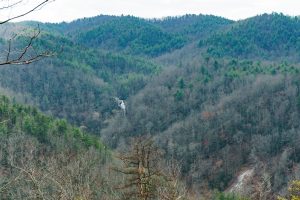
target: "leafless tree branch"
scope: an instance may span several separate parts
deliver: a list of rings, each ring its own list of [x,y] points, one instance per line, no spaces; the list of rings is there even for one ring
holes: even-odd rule
[[[45,0],[33,8],[23,13],[9,18],[1,22],[0,21],[0,25],[4,24],[12,20],[23,17],[23,16],[27,15],[32,12],[33,12],[38,9],[40,8],[50,1],[51,0]],[[10,7],[11,7],[14,5],[12,4]]]
[[[40,29],[38,25],[38,28],[36,32],[34,32],[33,36],[31,36],[28,42],[25,47],[21,50],[19,56],[18,56],[15,58],[11,58],[12,49],[11,46],[12,40],[11,38],[8,42],[8,47],[6,55],[6,58],[4,62],[0,62],[0,66],[7,65],[16,65],[29,64],[33,62],[37,61],[43,58],[52,56],[56,55],[52,52],[44,52],[34,55],[33,55],[28,58],[24,57],[29,54],[28,53],[29,49],[32,48],[33,41],[37,39],[40,34]]]
[[[36,53],[35,51],[32,46],[34,41],[37,39],[41,32],[39,26],[38,27],[38,28],[30,38],[27,44],[19,52],[15,50],[12,50],[12,43],[13,39],[17,36],[15,36],[8,40],[8,47],[6,51],[6,54],[3,60],[4,61],[0,61],[0,66],[7,65],[20,65],[29,64],[42,59],[43,58],[47,57],[54,56],[54,53],[49,51],[45,51],[41,53]],[[2,25],[11,21],[12,20],[23,17],[24,16],[41,8],[45,5],[52,0],[44,0],[31,9],[25,12],[9,18],[3,21],[0,21],[0,25]],[[10,0],[7,0],[8,4],[1,7],[0,6],[0,10],[9,9],[11,9],[17,5],[24,1],[25,0],[19,0],[14,2],[10,4]],[[29,55],[29,50],[31,50],[31,52],[35,52],[34,54]],[[2,0],[0,3],[4,4],[4,1]],[[20,55],[15,55],[18,54]]]
[[[0,10],[4,10],[5,9],[11,8],[21,3],[23,0],[21,0],[19,1],[14,3],[6,6],[0,7]]]
[[[24,48],[20,50],[20,52],[18,56],[13,56],[15,57],[10,56],[14,53],[15,55],[15,50],[13,53],[12,48],[12,41],[15,37],[15,36],[8,41],[8,46],[6,55],[4,59],[4,61],[0,61],[0,66],[7,65],[18,65],[29,64],[42,59],[43,58],[52,56],[55,54],[52,52],[47,51],[40,53],[35,53],[35,55],[32,55],[28,56],[29,52],[28,54],[29,49],[33,49],[32,46],[33,42],[37,39],[40,34],[40,29],[38,25],[38,28],[30,38],[28,42]],[[24,16],[39,9],[49,2],[51,1],[49,0],[44,0],[33,8],[23,13],[9,18],[3,21],[0,21],[0,25],[2,25],[12,20],[23,17]],[[20,0],[14,3],[1,7],[0,10],[11,8],[12,8],[24,1]]]

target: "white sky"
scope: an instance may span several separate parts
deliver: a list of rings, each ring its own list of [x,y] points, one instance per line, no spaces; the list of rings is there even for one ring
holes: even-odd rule
[[[211,14],[224,17],[235,20],[242,19],[259,14],[275,12],[281,12],[288,15],[296,16],[300,15],[300,0],[55,0],[55,1],[45,6],[40,10],[23,17],[22,20],[34,20],[46,22],[52,22],[71,21],[75,19],[94,16],[102,14],[115,15],[132,15],[147,18],[158,18],[167,16],[171,16],[187,14]],[[7,17],[19,13],[35,5],[42,0],[25,0],[27,4],[21,5],[17,8],[13,9],[6,13],[0,10],[0,21]]]

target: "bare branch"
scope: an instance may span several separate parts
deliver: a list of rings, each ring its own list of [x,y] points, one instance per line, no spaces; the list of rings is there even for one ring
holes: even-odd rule
[[[24,48],[20,51],[18,56],[16,58],[16,51],[12,51],[12,40],[15,38],[11,38],[8,42],[8,49],[5,51],[7,52],[5,57],[3,60],[5,61],[0,61],[0,66],[7,65],[18,65],[29,64],[42,59],[43,58],[47,57],[54,56],[54,53],[46,51],[41,53],[35,53],[35,55],[32,55],[28,56],[29,52],[28,54],[29,49],[33,50],[33,52],[35,52],[32,46],[33,42],[37,39],[40,34],[40,30],[39,25],[37,31],[38,32],[34,32],[33,36],[31,36],[28,42]],[[2,25],[10,21],[24,16],[41,8],[49,2],[52,0],[43,0],[43,1],[31,9],[23,13],[7,19],[1,22],[0,20],[0,25]],[[0,7],[0,10],[11,8],[12,8],[24,1],[23,0],[19,0],[15,2],[2,7]],[[15,55],[15,56],[12,56],[11,54]]]
[[[13,4],[1,7],[0,6],[0,10],[2,10],[6,9],[11,8],[21,3],[23,0],[20,0],[20,1],[13,3]]]
[[[34,173],[35,172],[31,170],[27,170],[23,168],[16,166],[12,163],[12,160],[10,164],[13,168],[14,168],[19,170],[27,175],[35,186],[36,186],[36,188],[41,198],[42,199],[44,200],[45,199],[44,196],[43,192],[41,190],[40,185],[39,183],[33,175]]]
[[[29,49],[32,48],[34,50],[32,47],[34,40],[36,40],[40,34],[40,29],[38,25],[37,31],[30,37],[30,38],[26,46],[19,52],[19,56],[15,58],[11,58],[12,48],[11,49],[12,44],[12,40],[11,38],[8,42],[8,47],[6,55],[6,58],[4,62],[0,62],[0,66],[7,65],[18,65],[29,64],[39,60],[46,57],[50,57],[55,55],[55,53],[47,51],[40,53],[35,53],[35,55],[31,56],[28,58],[24,57],[29,54],[28,53]]]
[[[23,13],[19,15],[17,15],[13,17],[7,19],[1,22],[0,21],[0,25],[4,24],[10,21],[24,16],[27,15],[32,12],[40,8],[48,2],[51,0],[45,0],[33,8],[28,11]]]
[[[12,60],[8,62],[0,63],[0,66],[7,65],[21,65],[30,64],[37,61],[41,60],[41,59],[46,57],[50,57],[56,54],[52,54],[45,52],[47,53],[43,53],[39,55],[38,55],[26,60],[22,61],[16,60]]]

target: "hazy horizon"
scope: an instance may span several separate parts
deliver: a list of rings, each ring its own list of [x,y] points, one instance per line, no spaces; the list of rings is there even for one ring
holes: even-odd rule
[[[300,13],[300,1],[296,0],[287,0],[283,1],[275,0],[246,0],[242,1],[236,0],[184,0],[152,0],[151,2],[148,0],[127,0],[126,2],[123,0],[112,0],[108,1],[100,0],[87,0],[83,1],[65,0],[56,0],[46,5],[41,9],[17,20],[19,21],[34,21],[58,23],[61,22],[69,22],[78,19],[92,17],[102,15],[111,15],[115,16],[128,15],[150,19],[156,18],[160,19],[165,17],[180,16],[187,14],[194,14],[213,15],[222,17],[233,20],[240,20],[266,13],[272,13],[274,12],[281,13],[292,16],[298,16]],[[43,0],[27,0],[25,3],[5,13],[4,12],[0,13],[1,19],[7,18],[23,12],[31,8]]]
[[[49,22],[45,21],[33,20],[30,19],[26,20],[20,20],[14,21],[15,23],[22,22],[33,22],[50,23],[70,23],[77,20],[88,18],[92,18],[102,16],[110,16],[115,17],[128,16],[135,17],[143,19],[152,20],[163,20],[169,17],[182,17],[186,15],[209,15],[213,16],[220,17],[230,20],[235,21],[243,20],[257,16],[265,14],[269,14],[276,13],[281,14],[278,12],[273,12],[269,13],[262,13],[251,16],[241,19],[237,19],[237,20],[224,17],[225,16],[220,16],[212,14],[206,14],[198,13],[200,14],[188,13],[180,15],[167,16],[161,17],[157,17],[149,18],[132,15],[122,15],[124,14],[119,15],[101,14],[93,16],[77,18],[67,21]],[[298,17],[296,16],[288,15],[283,13],[284,15],[292,17]]]

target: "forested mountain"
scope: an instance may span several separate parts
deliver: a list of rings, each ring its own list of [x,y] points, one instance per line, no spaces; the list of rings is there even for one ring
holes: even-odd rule
[[[113,98],[117,96],[125,99],[134,94],[146,85],[147,79],[161,70],[160,66],[142,58],[103,51],[92,48],[88,49],[75,44],[67,38],[45,34],[40,37],[34,44],[35,48],[39,49],[43,49],[47,48],[58,52],[58,55],[48,59],[43,60],[30,66],[14,67],[5,67],[0,69],[0,82],[1,88],[16,94],[27,94],[25,98],[19,96],[19,103],[35,102],[40,108],[43,111],[61,118],[66,118],[80,126],[84,125],[98,134],[101,125],[117,106],[114,102]],[[21,42],[27,38],[19,38]],[[61,51],[61,45],[64,50]]]
[[[300,21],[299,17],[291,17],[276,13],[271,15],[265,14],[235,23],[230,30],[212,35],[209,39],[199,42],[200,47],[204,46],[208,47],[207,52],[212,55],[217,56],[230,56],[242,58],[250,58],[254,59],[257,58],[273,60],[278,58],[283,59],[290,59],[299,62],[300,34]]]
[[[69,156],[68,168],[53,179],[60,179],[63,173],[75,175],[69,179],[76,178],[75,172],[95,178],[84,187],[91,196],[83,197],[79,195],[81,186],[71,187],[72,199],[96,199],[103,198],[116,200],[120,193],[114,191],[112,182],[117,182],[119,177],[109,182],[109,177],[104,175],[107,165],[105,159],[112,159],[98,140],[99,137],[112,151],[127,150],[132,138],[142,137],[151,137],[163,153],[164,161],[162,165],[167,169],[174,162],[180,172],[179,176],[194,199],[226,199],[226,195],[221,194],[214,197],[213,191],[233,191],[257,200],[263,191],[266,199],[274,199],[277,194],[286,194],[288,182],[299,177],[300,103],[300,59],[300,27],[299,18],[274,13],[261,15],[244,20],[234,21],[210,15],[189,15],[159,19],[143,19],[130,16],[100,16],[82,19],[69,23],[49,24],[40,24],[41,33],[28,53],[33,54],[37,51],[53,51],[54,55],[29,65],[0,67],[0,93],[11,97],[12,101],[38,107],[43,112],[52,117],[47,117],[35,109],[10,103],[3,97],[0,103],[1,133],[3,132],[4,151],[10,141],[16,145],[21,140],[20,148],[35,148],[37,152],[28,156],[35,162],[31,165],[25,163],[26,171],[39,169],[38,174],[46,173],[43,169],[51,168],[56,172],[57,168],[51,164],[53,158],[57,164]],[[2,49],[8,46],[8,39],[14,32],[22,29],[27,34],[19,35],[12,41],[13,50],[23,45],[31,38],[27,36],[36,26],[37,22],[23,22],[0,27],[2,35],[0,43]],[[237,177],[245,171],[249,172],[251,180],[235,191]],[[71,169],[78,158],[87,172],[80,172],[81,168]],[[116,97],[125,101],[125,112],[117,105]],[[5,193],[8,199],[18,199],[20,196],[10,196],[14,193],[10,190]],[[18,170],[7,174],[6,178],[10,179],[17,176]],[[39,178],[43,183],[60,191],[44,179]],[[98,188],[102,186],[103,190],[97,191],[96,186],[91,186],[94,179]],[[22,190],[24,183],[20,182],[16,190]],[[42,158],[44,150],[50,159]],[[0,56],[5,59],[7,52],[3,51]],[[38,167],[41,161],[46,168]],[[54,120],[55,116],[66,120]],[[33,190],[29,185],[26,191]],[[56,158],[56,153],[62,156]]]
[[[233,24],[233,21],[224,18],[211,15],[184,15],[186,16],[173,17],[169,17],[161,19],[152,20],[152,22],[160,27],[164,30],[171,33],[175,33],[184,35],[186,37],[193,39],[206,37],[213,33],[223,29],[231,24]]]
[[[169,33],[165,32],[142,19],[127,16],[129,17],[125,17],[117,18],[101,25],[91,30],[81,34],[79,34],[77,39],[82,45],[119,51],[121,50],[131,54],[136,54],[138,55],[143,54],[151,56],[156,56],[172,50],[177,49],[183,46],[185,41],[182,37]]]
[[[288,161],[295,163],[288,166],[292,168],[297,165],[297,146],[295,142],[299,131],[299,66],[279,65],[267,65],[259,63],[233,61],[222,63],[218,60],[212,60],[208,62],[203,61],[199,66],[187,66],[183,68],[174,68],[166,71],[157,77],[136,95],[130,98],[128,102],[129,111],[126,118],[118,114],[112,119],[109,126],[101,132],[105,141],[112,146],[118,145],[123,138],[131,137],[146,133],[155,137],[170,158],[175,158],[181,161],[183,175],[190,182],[211,188],[226,189],[232,179],[244,165],[256,167],[262,161],[266,166],[273,166],[283,154],[289,153]],[[278,189],[288,178],[287,174],[278,174],[277,168],[270,167],[270,172],[274,179],[274,190]],[[298,172],[292,170],[290,177]],[[287,149],[293,149],[292,153]]]

